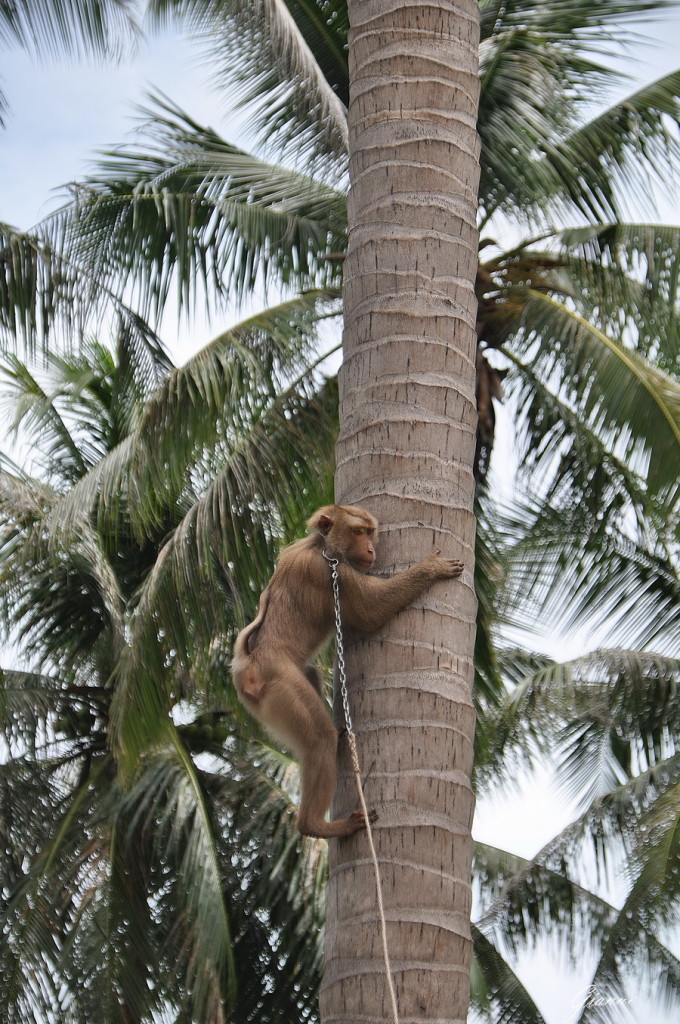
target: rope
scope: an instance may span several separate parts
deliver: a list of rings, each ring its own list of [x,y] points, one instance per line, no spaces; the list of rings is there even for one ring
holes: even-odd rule
[[[336,652],[346,732],[350,750],[352,766],[354,773],[362,812],[366,822],[366,831],[374,869],[386,980],[391,1004],[393,1023],[399,1024],[397,1004],[388,949],[386,923],[379,865],[375,847],[369,814],[364,794],[355,735],[353,729],[349,704],[344,654],[344,648],[340,608],[338,559],[329,557],[324,550],[323,555],[331,569],[334,605],[336,638]]]

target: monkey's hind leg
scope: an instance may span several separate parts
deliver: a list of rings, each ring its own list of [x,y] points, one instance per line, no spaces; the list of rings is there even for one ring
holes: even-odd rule
[[[301,801],[298,817],[298,828],[302,835],[324,838],[348,836],[367,826],[363,812],[355,811],[347,817],[326,822],[325,814],[332,801],[336,786],[336,770],[337,732],[326,714],[324,715],[330,726],[330,732],[326,733],[322,742],[309,744],[300,757],[302,786]]]
[[[310,686],[308,677],[295,665],[289,664],[270,681],[257,708],[257,717],[293,751],[300,765],[301,775],[301,799],[298,817],[298,829],[304,835],[326,838],[350,835],[366,825],[364,814],[356,811],[348,817],[327,822],[325,818],[336,788],[336,762],[338,734],[319,694]]]

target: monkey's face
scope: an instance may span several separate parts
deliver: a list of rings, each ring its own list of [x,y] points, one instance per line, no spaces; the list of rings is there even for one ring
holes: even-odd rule
[[[347,560],[357,569],[362,572],[369,572],[376,558],[373,541],[374,529],[364,526],[351,526],[348,532],[348,549],[346,555]]]
[[[307,526],[311,529],[317,529],[325,539],[327,555],[343,558],[360,572],[368,572],[374,563],[376,555],[374,545],[378,525],[376,519],[365,510],[351,506],[328,506],[318,511],[309,521]]]

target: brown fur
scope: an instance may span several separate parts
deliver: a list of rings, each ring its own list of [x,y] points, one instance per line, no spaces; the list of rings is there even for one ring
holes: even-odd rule
[[[380,628],[437,580],[456,577],[463,571],[462,563],[435,553],[417,565],[387,580],[365,575],[375,560],[374,542],[378,523],[366,510],[350,506],[328,506],[317,511],[308,522],[311,534],[284,549],[270,582],[261,597],[256,619],[237,636],[232,665],[233,678],[240,700],[256,718],[294,753],[300,764],[302,789],[298,828],[305,835],[325,837],[349,835],[367,824],[361,812],[329,822],[324,821],[336,786],[336,755],[338,735],[321,697],[319,675],[309,663],[334,628],[334,616],[330,569],[321,552],[339,559],[342,625],[349,629],[368,634]]]

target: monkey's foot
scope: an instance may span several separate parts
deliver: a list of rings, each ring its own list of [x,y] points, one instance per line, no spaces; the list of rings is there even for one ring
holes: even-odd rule
[[[298,819],[298,829],[302,835],[321,838],[338,838],[351,835],[358,831],[367,827],[367,820],[362,811],[357,810],[351,813],[347,818],[339,819],[329,822],[316,823]],[[368,816],[368,820],[372,825],[377,819],[377,813],[371,809]]]

